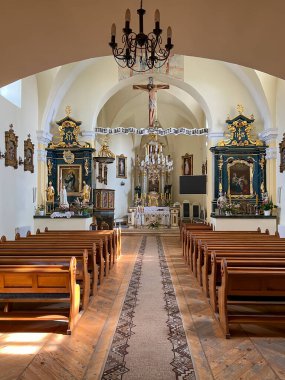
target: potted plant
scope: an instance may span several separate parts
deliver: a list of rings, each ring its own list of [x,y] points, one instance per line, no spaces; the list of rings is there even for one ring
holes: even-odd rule
[[[45,210],[45,206],[42,204],[41,204],[37,206],[37,214],[40,216],[44,216]]]
[[[225,207],[225,212],[226,216],[228,216],[232,214],[232,204],[228,203],[227,203]]]
[[[264,214],[264,216],[270,216],[273,208],[277,208],[277,206],[273,204],[272,200],[269,200],[268,198],[264,200],[261,206],[261,210],[263,210]]]

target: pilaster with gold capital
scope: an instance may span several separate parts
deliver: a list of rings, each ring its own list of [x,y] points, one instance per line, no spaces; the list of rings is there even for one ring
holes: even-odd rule
[[[212,202],[214,198],[214,191],[215,171],[213,166],[214,161],[213,154],[210,150],[210,148],[215,146],[219,143],[218,142],[224,139],[224,132],[220,131],[209,131],[208,135],[207,144],[206,151],[207,149],[207,190],[206,199],[207,215],[207,219],[208,223],[210,221],[210,217],[212,210]]]
[[[89,143],[92,148],[95,148],[95,137],[96,135],[95,131],[85,130],[86,131],[81,131],[80,135],[81,135],[83,141]]]
[[[267,185],[267,190],[269,195],[272,199],[273,203],[276,204],[277,191],[276,186],[276,163],[277,153],[276,140],[278,136],[278,129],[271,128],[263,131],[259,134],[259,138],[264,141],[265,141],[268,146],[266,150],[266,163]]]
[[[47,153],[45,149],[51,141],[52,139],[52,134],[49,133],[45,131],[37,131],[37,135],[38,147],[37,151],[38,167],[37,190],[37,195],[38,203],[44,204],[46,200],[46,193],[45,191],[47,187],[47,164],[46,159]]]

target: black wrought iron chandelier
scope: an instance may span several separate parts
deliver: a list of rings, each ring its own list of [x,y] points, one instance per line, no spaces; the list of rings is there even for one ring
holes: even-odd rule
[[[169,57],[170,52],[174,45],[171,43],[172,31],[169,26],[167,30],[167,43],[163,48],[162,43],[162,29],[160,29],[160,15],[159,10],[155,10],[155,28],[148,34],[144,34],[143,19],[144,15],[146,12],[142,7],[142,0],[141,1],[140,9],[136,10],[139,16],[139,33],[134,33],[130,27],[131,14],[129,9],[126,10],[125,23],[123,30],[122,42],[123,46],[119,48],[116,39],[116,25],[113,23],[111,30],[111,41],[109,44],[111,48],[115,59],[119,66],[123,67],[127,67],[135,71],[144,72],[154,68],[159,68],[163,66]]]

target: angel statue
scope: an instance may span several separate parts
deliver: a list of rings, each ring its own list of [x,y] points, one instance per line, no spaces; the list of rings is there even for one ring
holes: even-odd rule
[[[221,191],[219,194],[219,196],[217,200],[217,205],[219,209],[219,214],[221,214],[221,212],[225,207],[227,203],[227,200],[226,193],[223,194]]]

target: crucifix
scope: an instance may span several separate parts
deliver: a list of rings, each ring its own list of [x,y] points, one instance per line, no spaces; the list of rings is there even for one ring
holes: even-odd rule
[[[133,85],[133,89],[137,89],[145,91],[148,91],[149,95],[149,126],[150,128],[154,128],[154,123],[157,117],[157,91],[161,89],[169,89],[169,85],[163,84],[154,85],[153,82],[153,78],[149,76],[149,83],[146,85]]]

